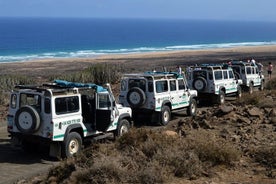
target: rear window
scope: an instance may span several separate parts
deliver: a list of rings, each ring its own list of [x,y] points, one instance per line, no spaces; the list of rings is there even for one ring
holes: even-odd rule
[[[134,88],[132,87],[137,87],[143,90],[144,91],[146,91],[146,81],[143,79],[129,79],[129,84],[128,82],[129,89]]]
[[[195,79],[199,77],[202,77],[206,79],[207,77],[207,72],[202,70],[197,70],[199,71],[194,71],[193,74],[193,78]]]
[[[33,107],[37,110],[40,111],[41,109],[41,96],[37,94],[31,94],[21,93],[20,96],[20,107],[28,105]]]

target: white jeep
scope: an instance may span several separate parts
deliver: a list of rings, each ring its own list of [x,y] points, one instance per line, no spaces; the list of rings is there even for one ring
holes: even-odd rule
[[[240,85],[242,81],[235,79],[234,73],[231,67],[227,65],[207,64],[201,64],[203,65],[189,67],[188,80],[189,86],[198,91],[200,99],[206,99],[211,100],[215,103],[222,104],[225,102],[225,96],[234,95],[241,98],[242,91]]]
[[[89,138],[99,139],[111,134],[115,136],[119,136],[128,131],[130,127],[130,122],[132,115],[132,111],[129,107],[124,107],[116,103],[109,85],[106,88],[93,84],[74,83],[65,81],[57,80],[53,83],[32,86],[26,85],[16,86],[10,97],[10,101],[7,119],[7,127],[14,144],[20,145],[25,149],[29,150],[38,145],[46,143],[50,146],[50,156],[59,157],[69,157],[79,152],[85,140]]]
[[[160,125],[167,125],[171,118],[171,111],[183,110],[183,108],[187,108],[187,113],[192,116],[196,116],[197,104],[197,91],[189,89],[187,83],[186,78],[182,75],[178,75],[177,73],[169,72],[144,72],[146,73],[132,74],[126,74],[122,77],[121,84],[121,89],[119,97],[119,102],[125,106],[131,107],[133,111],[133,117],[136,121],[140,115],[149,115],[153,121],[157,121]]]
[[[231,64],[232,69],[233,67],[235,77],[242,80],[242,88],[246,90],[251,94],[252,94],[255,87],[259,88],[259,90],[263,90],[265,82],[264,75],[259,71],[258,66],[247,62],[239,61],[232,61]]]

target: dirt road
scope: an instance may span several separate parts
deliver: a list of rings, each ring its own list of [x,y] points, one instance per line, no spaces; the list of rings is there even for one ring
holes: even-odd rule
[[[0,184],[16,183],[16,181],[34,176],[44,172],[48,172],[48,169],[55,164],[59,163],[58,162],[46,156],[46,154],[40,153],[26,154],[22,149],[11,146],[6,128],[1,122],[0,127]]]

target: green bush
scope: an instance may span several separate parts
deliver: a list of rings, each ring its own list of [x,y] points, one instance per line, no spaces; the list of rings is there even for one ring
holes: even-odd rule
[[[119,64],[97,63],[99,64],[94,64],[87,68],[82,71],[76,72],[72,74],[68,74],[59,76],[60,75],[52,76],[48,79],[52,81],[55,79],[60,79],[74,82],[91,83],[95,83],[100,85],[102,84],[109,83],[113,84],[118,82],[121,76],[122,70],[123,72],[123,67]]]

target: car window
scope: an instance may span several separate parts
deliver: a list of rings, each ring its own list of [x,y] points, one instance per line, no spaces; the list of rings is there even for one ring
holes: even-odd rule
[[[212,71],[208,71],[208,74],[209,80],[213,80],[213,72]]]
[[[168,91],[168,83],[165,79],[165,81],[156,81],[156,87],[155,85],[156,89],[156,92],[159,93],[160,93]]]
[[[98,97],[98,107],[96,108],[101,109],[110,109],[111,105],[111,101],[109,97],[109,94],[99,94]]]
[[[41,96],[37,94],[29,94],[21,93],[20,96],[20,107],[28,105],[34,107],[35,109],[40,111],[41,109]]]
[[[252,74],[251,67],[246,67],[246,74]]]
[[[222,71],[216,71],[214,72],[215,76],[215,79],[218,80],[222,80]]]
[[[231,79],[235,78],[234,77],[233,71],[229,71],[229,78]]]
[[[129,82],[129,89],[134,88],[132,87],[137,87],[143,90],[144,92],[146,89],[146,81],[143,79],[130,79]]]
[[[223,71],[223,75],[224,79],[228,79],[228,71]]]
[[[185,85],[183,80],[178,80],[178,86],[179,90],[181,90],[185,89]]]
[[[79,111],[79,97],[77,96],[73,96],[71,97],[64,97],[56,98],[55,100],[55,104],[56,114],[60,114],[71,113]]]
[[[207,72],[203,70],[196,70],[198,71],[194,71],[193,74],[193,78],[195,79],[199,77],[202,77],[206,79],[207,75]]]
[[[176,80],[171,80],[170,83],[170,91],[176,91]]]

